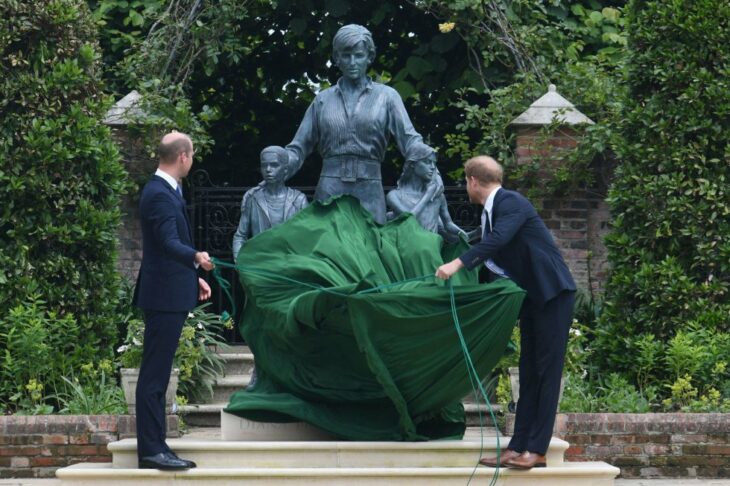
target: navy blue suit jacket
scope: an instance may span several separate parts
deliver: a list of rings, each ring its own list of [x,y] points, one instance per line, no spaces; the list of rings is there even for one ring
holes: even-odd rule
[[[143,240],[143,256],[135,292],[135,302],[141,309],[171,312],[189,311],[197,305],[198,287],[197,273],[194,264],[196,251],[193,246],[191,230],[186,213],[184,200],[165,180],[158,176],[153,176],[143,189],[139,208]]]
[[[517,192],[500,188],[495,196],[492,211],[492,231],[485,230],[482,240],[461,256],[461,261],[467,268],[472,269],[490,258],[498,265],[522,288],[527,292],[526,304],[541,307],[563,291],[577,289],[567,266],[549,231],[530,202],[523,196]]]

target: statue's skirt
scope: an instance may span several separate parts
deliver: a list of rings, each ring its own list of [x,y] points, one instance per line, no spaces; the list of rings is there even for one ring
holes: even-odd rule
[[[255,355],[258,381],[252,389],[234,393],[225,411],[253,420],[273,422],[304,421],[346,440],[420,440],[461,437],[465,429],[464,410],[459,400],[473,390],[453,315],[448,285],[431,277],[439,265],[466,250],[466,243],[443,247],[441,237],[421,229],[414,217],[406,214],[384,225],[376,224],[355,198],[346,195],[323,203],[316,202],[285,223],[250,239],[240,252],[237,264],[247,299],[239,329]],[[507,278],[491,284],[477,284],[477,273],[463,270],[452,279],[459,324],[479,378],[487,377],[505,351],[525,293]],[[389,287],[389,283],[412,280],[406,283]]]

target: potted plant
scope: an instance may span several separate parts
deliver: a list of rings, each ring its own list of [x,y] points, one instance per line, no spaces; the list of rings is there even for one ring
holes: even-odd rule
[[[171,376],[166,395],[167,413],[173,412],[178,387],[188,399],[202,398],[205,394],[212,395],[212,384],[223,374],[224,362],[215,350],[228,345],[221,338],[223,329],[232,327],[232,319],[223,320],[219,315],[205,311],[210,304],[207,303],[197,307],[189,314],[183,327],[173,363],[174,368]],[[117,350],[120,354],[119,361],[121,368],[121,380],[130,413],[134,413],[135,392],[142,356],[144,325],[142,320],[132,316],[127,321],[127,333],[124,342]]]

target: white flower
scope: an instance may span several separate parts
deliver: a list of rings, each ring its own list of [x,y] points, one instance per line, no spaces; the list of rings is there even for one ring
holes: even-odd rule
[[[203,322],[198,322],[197,327],[197,328],[202,330],[203,328],[204,330],[204,327],[202,323]]]
[[[571,334],[574,336],[579,337],[583,334],[581,332],[579,329],[571,328],[570,333]]]
[[[190,312],[187,317],[189,318],[193,318],[194,316],[194,314]]]
[[[123,353],[127,351],[128,347],[127,345],[121,345],[117,350],[118,353]]]
[[[136,337],[132,339],[132,343],[136,346],[141,346],[142,344],[142,342],[138,339]]]

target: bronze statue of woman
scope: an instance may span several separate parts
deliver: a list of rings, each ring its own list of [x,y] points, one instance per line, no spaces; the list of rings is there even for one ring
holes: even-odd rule
[[[384,223],[386,219],[386,208],[381,176],[381,166],[391,136],[404,157],[412,143],[422,142],[422,136],[414,128],[399,95],[394,89],[373,81],[367,75],[367,70],[375,56],[375,46],[370,31],[361,25],[350,24],[339,29],[333,40],[333,60],[343,74],[337,84],[320,92],[307,110],[294,138],[287,147],[292,174],[300,169],[305,159],[316,147],[323,159],[323,165],[314,198],[321,201],[338,194],[351,194],[359,199],[363,207],[369,210],[376,222]]]

